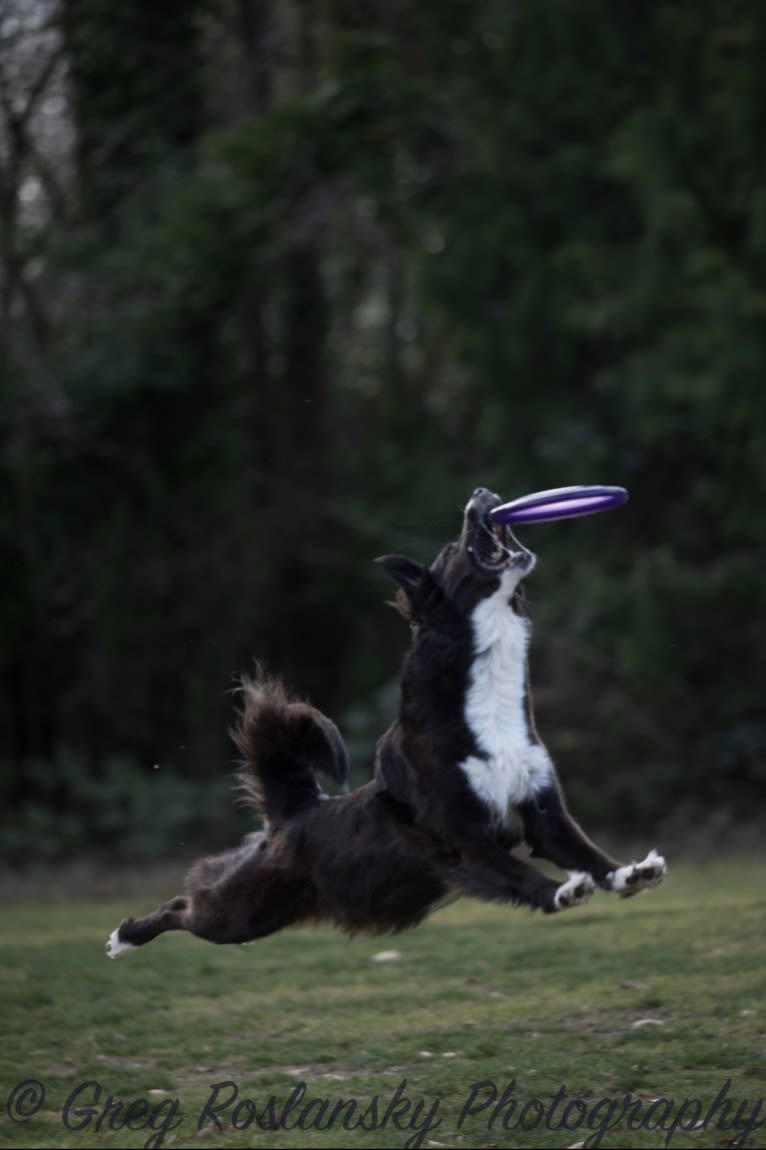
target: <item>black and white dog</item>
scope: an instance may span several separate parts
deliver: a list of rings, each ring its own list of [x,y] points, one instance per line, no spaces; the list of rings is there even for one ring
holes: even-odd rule
[[[183,930],[216,943],[247,943],[299,922],[328,919],[351,933],[400,930],[418,924],[431,910],[461,894],[556,912],[586,902],[597,886],[625,897],[659,884],[666,871],[664,859],[652,850],[642,862],[622,865],[591,842],[568,813],[554,766],[535,729],[527,678],[529,624],[521,605],[520,583],[535,567],[535,555],[515,544],[508,529],[492,525],[488,513],[501,499],[480,487],[467,504],[460,538],[443,548],[429,569],[401,555],[378,559],[399,586],[397,604],[415,633],[403,669],[399,716],[378,744],[374,779],[352,793],[327,798],[316,781],[317,771],[343,785],[349,772],[346,750],[336,726],[310,704],[290,698],[279,683],[260,675],[242,685],[242,707],[234,737],[243,756],[240,784],[264,818],[264,826],[231,851],[199,861],[188,875],[186,891],[146,917],[123,921],[107,940],[107,955],[116,958],[168,931]],[[570,873],[564,882],[549,878],[510,850],[521,843]]]

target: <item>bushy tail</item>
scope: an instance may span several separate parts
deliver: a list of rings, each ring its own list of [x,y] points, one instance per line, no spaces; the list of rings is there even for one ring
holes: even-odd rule
[[[265,815],[271,827],[277,827],[301,811],[320,802],[323,793],[316,781],[315,772],[322,772],[338,784],[346,785],[348,777],[348,754],[336,725],[314,707],[302,701],[290,698],[282,684],[259,671],[254,678],[244,678],[240,687],[242,706],[232,736],[242,756],[241,768],[237,777],[244,800]]]

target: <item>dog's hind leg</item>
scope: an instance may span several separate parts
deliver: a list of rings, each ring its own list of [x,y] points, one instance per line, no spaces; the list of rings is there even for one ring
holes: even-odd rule
[[[182,896],[178,896],[161,906],[151,914],[143,918],[137,919],[130,918],[123,921],[111,934],[106,945],[106,952],[109,958],[117,958],[151,941],[160,934],[168,931],[188,929],[189,898]]]
[[[197,937],[218,944],[239,944],[255,941],[311,916],[315,903],[315,892],[309,881],[303,877],[286,874],[278,867],[262,867],[254,875],[250,868],[245,867],[212,889],[191,890],[191,901],[187,929]]]
[[[263,843],[258,839],[221,856],[203,860],[193,868],[187,880],[187,895],[172,899],[144,918],[125,920],[111,935],[106,945],[107,956],[117,958],[149,942],[165,931],[184,930],[202,939],[218,944],[246,943],[264,937],[312,915],[317,894],[305,873],[292,871],[287,860],[267,861]]]
[[[603,889],[617,892],[626,897],[658,885],[666,873],[665,860],[653,850],[642,862],[623,865],[604,852],[591,841],[567,811],[562,795],[558,787],[550,787],[538,793],[535,798],[520,805],[519,809],[524,823],[524,836],[534,855],[548,859],[556,865],[578,873],[585,872]]]

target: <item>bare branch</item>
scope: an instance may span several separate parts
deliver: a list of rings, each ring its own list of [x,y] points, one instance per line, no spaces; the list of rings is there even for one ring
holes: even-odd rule
[[[41,96],[45,91],[57,67],[64,58],[64,45],[60,42],[49,55],[39,72],[34,82],[28,90],[27,100],[23,111],[18,114],[22,128],[26,126]]]

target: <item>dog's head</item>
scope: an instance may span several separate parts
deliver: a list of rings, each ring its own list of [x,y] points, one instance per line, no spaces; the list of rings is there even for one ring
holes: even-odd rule
[[[493,524],[488,513],[503,502],[497,495],[484,488],[477,488],[465,508],[462,530],[458,539],[446,544],[429,568],[403,555],[386,555],[375,560],[385,568],[400,588],[398,606],[404,615],[416,624],[436,623],[456,614],[463,619],[471,616],[480,601],[499,593],[510,602],[524,577],[533,569],[537,557],[516,541],[508,527]]]

